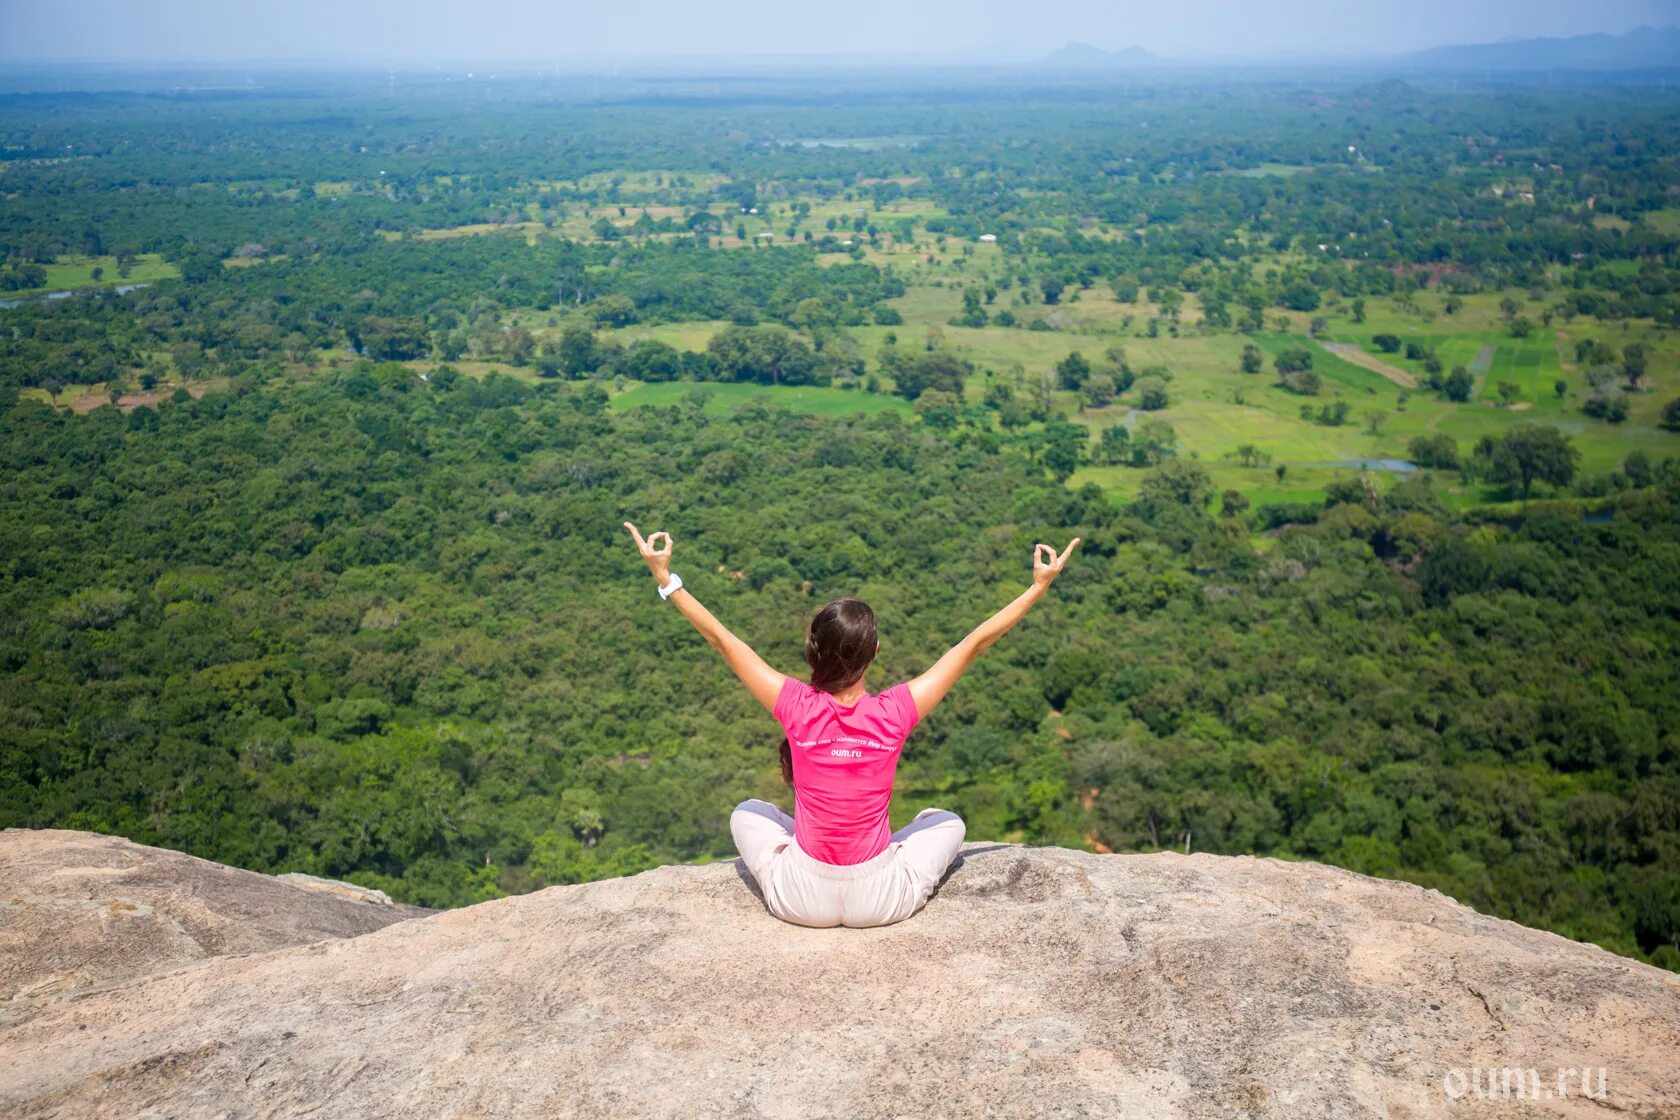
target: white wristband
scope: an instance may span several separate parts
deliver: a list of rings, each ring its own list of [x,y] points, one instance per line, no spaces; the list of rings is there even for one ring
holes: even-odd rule
[[[657,588],[659,594],[662,600],[668,599],[670,595],[682,587],[683,584],[680,576],[671,572],[669,582]]]

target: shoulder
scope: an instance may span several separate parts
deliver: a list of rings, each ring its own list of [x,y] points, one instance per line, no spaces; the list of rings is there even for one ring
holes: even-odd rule
[[[890,687],[879,694],[878,699],[882,707],[897,723],[901,737],[909,734],[919,722],[920,716],[908,683],[903,681]]]
[[[808,683],[792,675],[784,676],[783,681],[772,709],[772,713],[775,718],[784,723],[795,714],[801,705],[807,700],[814,690]]]

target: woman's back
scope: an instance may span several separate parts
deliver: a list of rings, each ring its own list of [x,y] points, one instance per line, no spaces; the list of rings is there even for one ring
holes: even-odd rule
[[[899,684],[844,707],[833,696],[791,676],[785,680],[772,711],[785,730],[792,755],[795,799],[795,841],[805,853],[825,863],[840,865],[862,863],[884,850],[892,838],[888,815],[896,768],[904,741],[920,719],[907,684]]]
[[[1060,555],[1046,544],[1034,545],[1032,585],[967,635],[920,676],[872,696],[862,692],[864,677],[880,649],[873,611],[859,599],[844,598],[830,601],[811,618],[804,647],[812,684],[780,674],[713,617],[669,568],[673,545],[667,532],[643,537],[631,522],[625,523],[660,590],[712,645],[755,698],[777,718],[785,730],[784,776],[795,788],[796,819],[769,802],[751,798],[737,805],[729,821],[734,840],[771,913],[794,924],[813,926],[875,926],[904,920],[925,904],[956,857],[967,831],[960,816],[929,806],[895,834],[887,821],[897,764],[906,736],[934,709],[974,660],[1021,618],[1050,585],[1079,541],[1075,537]],[[841,704],[839,695],[859,697],[853,704]]]

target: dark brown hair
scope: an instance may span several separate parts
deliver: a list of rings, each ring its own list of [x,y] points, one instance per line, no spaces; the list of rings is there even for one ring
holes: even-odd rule
[[[868,605],[854,598],[842,598],[830,602],[817,611],[808,624],[805,646],[805,656],[811,671],[811,686],[819,691],[833,693],[846,689],[862,679],[875,656],[877,648],[877,632],[874,614]],[[783,778],[790,786],[793,782],[791,751],[784,738],[781,754]]]
[[[817,611],[808,625],[805,647],[806,660],[811,669],[811,686],[817,690],[832,693],[846,689],[862,679],[876,653],[877,633],[874,613],[868,605],[857,599],[843,598],[832,601]]]

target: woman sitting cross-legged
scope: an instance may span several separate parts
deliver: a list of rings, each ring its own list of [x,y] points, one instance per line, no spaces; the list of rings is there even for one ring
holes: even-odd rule
[[[963,821],[955,813],[928,807],[902,829],[890,831],[888,814],[896,768],[905,739],[981,654],[1020,619],[1050,586],[1079,542],[1076,537],[1060,554],[1046,544],[1035,545],[1032,584],[917,677],[871,696],[864,687],[865,674],[879,649],[874,614],[864,602],[846,597],[826,604],[810,621],[804,647],[811,683],[775,671],[724,626],[669,571],[672,543],[668,533],[656,532],[645,538],[626,522],[664,597],[670,599],[783,727],[782,776],[794,788],[794,816],[765,801],[749,799],[736,807],[730,820],[734,842],[773,916],[802,926],[881,926],[904,920],[923,907],[955,857],[966,835]]]

